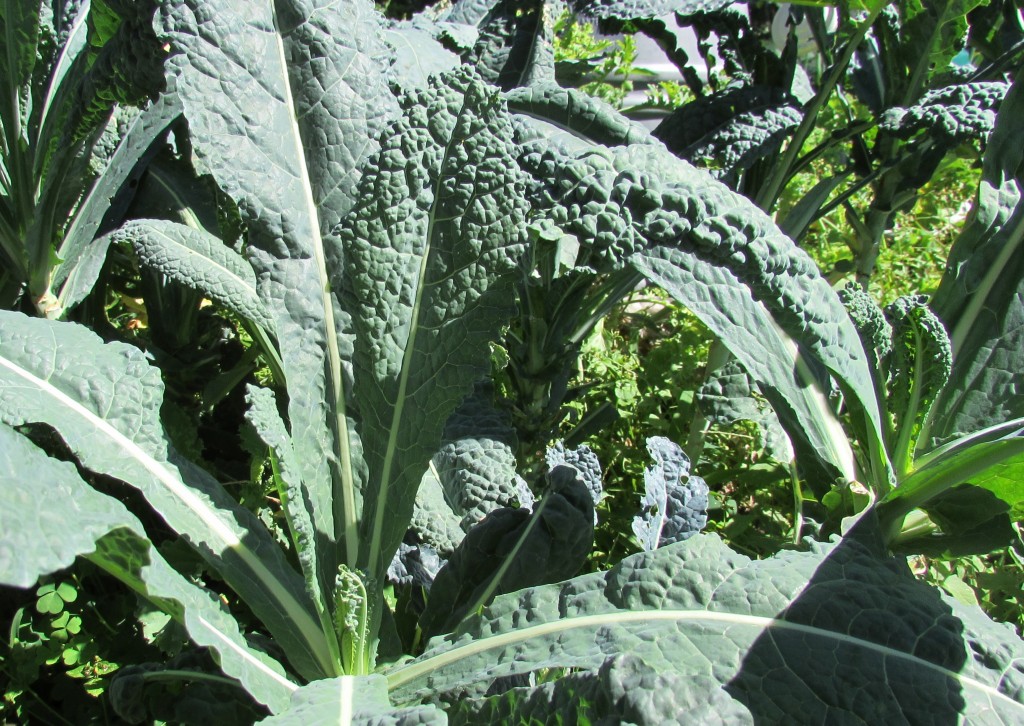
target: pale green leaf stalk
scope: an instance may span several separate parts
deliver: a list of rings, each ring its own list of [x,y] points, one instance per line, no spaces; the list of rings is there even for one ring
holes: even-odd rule
[[[336,636],[340,645],[342,664],[345,674],[356,676],[367,675],[372,672],[374,656],[369,613],[370,604],[363,574],[351,570],[344,565],[340,565],[335,585],[334,626]]]

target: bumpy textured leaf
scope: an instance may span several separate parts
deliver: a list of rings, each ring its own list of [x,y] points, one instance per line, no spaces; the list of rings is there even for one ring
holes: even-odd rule
[[[530,84],[539,77],[554,80],[553,50],[550,50],[551,41],[546,32],[544,13],[544,3],[539,0],[503,0],[495,4],[480,27],[480,36],[469,58],[483,79],[506,90]],[[545,54],[541,48],[546,45],[549,50]],[[548,67],[541,67],[546,57]]]
[[[689,723],[712,724],[746,724],[751,716],[744,706],[731,698],[714,679],[706,676],[681,676],[673,672],[659,673],[646,667],[641,659],[625,654],[609,656],[596,671],[576,673],[522,692],[514,691],[483,699],[457,702],[455,713],[449,713],[451,724],[471,726],[482,723],[543,723],[551,719],[552,714],[570,714],[593,723],[669,724],[684,719]]]
[[[604,495],[603,488],[603,473],[597,456],[587,445],[582,445],[575,449],[566,449],[563,442],[559,441],[555,445],[548,448],[545,454],[545,461],[550,471],[558,466],[567,466],[575,470],[578,476],[590,492],[595,507],[599,504]],[[595,511],[595,525],[598,519]]]
[[[477,26],[483,22],[492,10],[502,0],[455,0],[451,5],[443,9],[439,15],[439,19],[450,22]]]
[[[707,521],[708,496],[709,490],[703,479],[690,473],[690,460],[679,446],[665,437],[652,437],[647,440],[648,451],[656,463],[646,468],[644,475],[645,491],[641,504],[643,513],[633,519],[632,528],[644,550],[648,551],[690,538],[702,530]]]
[[[757,386],[738,362],[731,360],[709,376],[695,395],[702,414],[709,422],[720,425],[729,425],[742,420],[753,422],[758,426],[762,444],[769,455],[778,462],[790,462],[793,457],[792,447],[778,417],[763,399],[757,399]]]
[[[466,399],[446,422],[442,446],[431,460],[451,511],[461,519],[462,530],[467,531],[493,509],[511,506],[516,498],[515,486],[516,466],[515,452],[516,436],[506,414],[494,408],[485,392],[480,391]]]
[[[589,142],[611,145],[644,144],[655,143],[647,129],[640,124],[631,121],[617,111],[608,103],[575,89],[542,83],[512,90],[505,94],[509,109],[521,123],[523,130],[549,139],[553,136],[575,139],[582,137]]]
[[[295,459],[295,450],[285,425],[279,414],[275,395],[271,390],[248,385],[246,398],[249,406],[244,419],[255,436],[268,450],[281,507],[285,515],[296,557],[302,570],[306,593],[313,605],[325,632],[332,632],[331,615],[324,594],[332,592],[337,572],[330,558],[323,556],[317,546],[313,507],[306,491],[301,486],[301,475]],[[333,641],[328,641],[329,647],[333,647]]]
[[[725,90],[696,100],[677,109],[655,129],[654,136],[662,140],[676,155],[700,167],[708,168],[711,174],[733,188],[739,177],[757,161],[778,151],[790,132],[801,122],[803,114],[796,99],[776,88],[744,86]]]
[[[601,18],[612,18],[622,20],[651,18],[676,13],[687,15],[703,12],[711,12],[731,4],[733,0],[573,0],[572,5],[576,12]]]
[[[463,539],[466,530],[479,519],[465,520],[457,514],[447,497],[436,468],[432,465],[425,474],[417,491],[416,500],[410,527],[420,542],[424,542],[435,548],[442,556],[447,557]]]
[[[482,521],[471,529],[436,577],[419,625],[426,636],[451,630],[469,613],[489,602],[493,596],[531,586],[565,579],[578,572],[593,546],[593,501],[589,491],[574,469],[560,466],[549,473],[547,492],[531,512],[525,509],[500,509],[493,511]]]
[[[950,382],[932,407],[926,431],[918,445],[924,449],[1024,415],[1024,368],[1020,364],[1020,352],[1024,347],[1024,145],[1020,142],[1024,129],[1024,79],[1018,77],[1002,105],[986,151],[982,178],[971,218],[950,252],[947,270],[931,305],[950,333],[954,359]]]
[[[282,710],[295,686],[287,681],[279,664],[247,647],[235,621],[214,597],[192,584],[167,565],[147,540],[142,524],[117,500],[97,492],[84,482],[72,464],[53,459],[7,425],[0,422],[0,487],[6,504],[0,512],[0,584],[29,588],[43,575],[70,565],[75,556],[87,556],[138,592],[161,606],[185,625],[196,644],[213,647],[219,654],[224,673],[240,678],[254,698],[276,710]]]
[[[311,502],[326,569],[339,558],[355,565],[358,494],[366,478],[358,441],[347,408],[351,403],[351,322],[339,303],[341,280],[331,280],[328,268],[346,264],[332,232],[355,202],[355,185],[362,162],[378,148],[374,140],[397,113],[397,104],[387,86],[387,48],[382,39],[381,20],[369,0],[356,0],[316,8],[299,0],[257,4],[243,0],[163,2],[159,20],[162,39],[171,47],[167,67],[188,120],[197,171],[210,174],[236,202],[248,234],[248,254],[257,275],[259,296],[274,319],[288,388],[288,418],[297,464]],[[344,539],[346,553],[338,553],[333,543]]]
[[[430,589],[440,569],[446,564],[446,560],[441,559],[437,551],[429,545],[425,544],[411,545],[402,541],[387,571],[388,580],[393,583],[405,585],[414,585]]]
[[[373,572],[383,574],[403,536],[426,463],[438,448],[445,420],[488,368],[490,343],[512,312],[510,289],[501,278],[515,268],[525,240],[525,183],[514,160],[510,125],[499,96],[466,71],[431,82],[429,90],[408,92],[401,100],[405,115],[394,127],[360,179],[357,204],[338,232],[349,259],[343,272],[356,333],[353,366],[368,479],[363,495],[361,538],[367,544],[359,560]]]
[[[980,82],[945,87],[928,92],[911,108],[895,108],[885,111],[878,126],[905,140],[924,130],[929,138],[944,144],[951,145],[977,139],[984,141],[994,126],[998,108],[1007,94],[1009,85],[1002,82]]]
[[[175,455],[167,443],[158,414],[164,390],[159,371],[149,365],[140,349],[121,344],[104,344],[97,336],[82,326],[28,318],[17,313],[0,312],[0,419],[12,426],[35,422],[53,426],[85,468],[122,480],[139,489],[172,529],[187,538],[266,623],[288,653],[293,665],[306,675],[330,672],[329,662],[311,606],[302,597],[302,582],[258,519],[239,505],[211,476]]]
[[[443,32],[442,28],[415,21],[395,22],[385,33],[386,42],[393,48],[393,62],[390,68],[390,77],[402,88],[426,88],[428,78],[439,73],[450,71],[460,64],[460,57],[444,46],[440,39]]]
[[[431,706],[416,706],[398,709],[389,704],[386,680],[380,674],[361,677],[345,676],[333,679],[316,681],[296,691],[287,712],[259,721],[266,726],[306,726],[313,724],[328,726],[413,726],[420,724],[447,724],[447,719],[443,711]]]
[[[903,296],[887,306],[885,312],[893,333],[891,352],[887,360],[889,370],[887,406],[895,421],[893,449],[897,470],[910,464],[909,458],[921,426],[936,397],[949,378],[951,367],[951,354],[949,338],[941,322],[928,307],[925,296]]]
[[[792,439],[847,478],[856,478],[850,445],[826,398],[827,384],[811,364],[817,358],[862,405],[869,431],[880,441],[880,418],[868,362],[859,338],[839,299],[809,257],[780,232],[766,215],[746,200],[662,148],[645,146],[605,149],[599,147],[566,156],[550,147],[527,146],[521,160],[539,182],[533,189],[534,211],[544,210],[555,224],[581,241],[581,262],[601,271],[628,263],[685,305],[716,333],[752,376],[783,421]],[[811,486],[825,484],[816,478]]]
[[[131,244],[139,258],[140,263],[190,288],[201,292],[217,303],[245,318],[253,321],[269,332],[273,332],[273,322],[258,296],[255,276],[249,263],[215,236],[204,230],[163,220],[132,220],[110,234],[110,242]]]
[[[839,296],[845,307],[879,376],[880,381],[883,377],[882,361],[887,359],[893,347],[893,330],[883,311],[875,302],[872,296],[857,284],[851,282],[839,291]]]
[[[393,702],[400,704],[449,693],[479,694],[493,678],[550,668],[597,673],[609,660],[627,652],[647,678],[666,678],[679,687],[660,696],[677,699],[682,714],[688,703],[704,709],[729,695],[750,713],[741,722],[781,723],[798,713],[804,721],[897,722],[910,718],[955,722],[961,719],[1010,724],[1024,717],[1024,645],[1009,626],[992,623],[978,608],[967,608],[914,579],[903,562],[888,559],[849,536],[837,545],[816,545],[808,552],[786,552],[758,562],[729,550],[714,535],[701,535],[688,541],[630,557],[611,570],[502,597],[443,640],[432,641],[422,657],[387,672]],[[645,715],[636,722],[656,722],[665,704],[636,698],[634,704]],[[522,688],[505,696],[519,700],[531,694]]]

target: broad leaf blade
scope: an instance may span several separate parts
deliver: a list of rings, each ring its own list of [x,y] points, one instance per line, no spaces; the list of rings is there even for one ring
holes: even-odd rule
[[[183,623],[197,645],[213,647],[218,653],[224,673],[239,678],[253,697],[277,711],[283,708],[294,688],[277,663],[249,648],[233,618],[211,594],[200,589],[170,568],[149,543],[141,523],[117,500],[95,491],[81,479],[73,465],[53,459],[8,426],[0,422],[0,488],[6,505],[0,510],[0,584],[28,588],[44,575],[70,565],[75,556],[85,556]],[[31,486],[26,486],[25,472],[32,472]]]
[[[158,370],[150,366],[139,349],[121,344],[104,344],[96,335],[81,326],[29,318],[18,313],[0,312],[0,419],[12,426],[35,421],[55,428],[85,468],[120,479],[139,489],[172,529],[186,537],[251,607],[280,641],[296,669],[308,677],[333,671],[320,628],[308,602],[302,598],[302,582],[257,518],[234,501],[217,481],[187,461],[173,459],[158,416],[164,388]]]
[[[553,148],[525,146],[521,162],[539,178],[533,191],[534,211],[545,211],[565,232],[578,238],[586,264],[597,270],[616,269],[627,263],[696,314],[723,342],[755,380],[780,417],[795,444],[825,463],[826,473],[809,481],[820,492],[829,488],[831,476],[858,479],[850,443],[827,397],[827,369],[862,407],[872,446],[881,448],[880,412],[865,352],[842,303],[807,254],[795,246],[754,204],[657,146],[637,145],[612,148],[595,147],[570,155]],[[882,488],[889,486],[884,472],[873,472],[872,480]],[[884,469],[884,452],[872,462]]]
[[[498,94],[465,71],[433,81],[429,90],[407,93],[402,102],[406,111],[360,179],[358,204],[338,231],[349,261],[344,270],[356,332],[353,366],[362,423],[360,433],[370,477],[363,494],[361,538],[367,544],[359,563],[381,577],[405,532],[420,479],[441,438],[444,421],[487,370],[491,342],[512,312],[510,289],[501,279],[514,269],[525,240],[524,182],[514,161],[510,125]]]
[[[31,587],[41,576],[70,565],[76,556],[91,552],[102,535],[131,521],[131,517],[118,502],[95,492],[83,481],[72,464],[51,458],[29,440],[5,424],[0,422],[0,479],[5,505],[0,510],[0,584],[23,588]],[[47,502],[49,506],[40,506],[40,502]]]
[[[923,450],[1024,415],[1024,369],[1019,352],[1024,348],[1024,146],[1019,142],[1024,131],[1024,76],[1018,77],[1000,108],[985,156],[981,185],[970,220],[950,252],[948,268],[931,305],[949,330],[953,351],[953,367],[950,380],[933,405],[917,448]]]
[[[644,550],[648,551],[690,538],[702,530],[707,522],[708,488],[703,479],[690,473],[690,461],[680,447],[665,437],[651,437],[647,442],[648,451],[656,463],[646,469],[644,475],[645,488],[641,515],[634,518],[632,528]]]
[[[434,580],[429,600],[420,619],[420,626],[425,637],[449,631],[470,614],[488,603],[496,595],[571,577],[578,572],[593,547],[594,506],[591,494],[577,470],[561,465],[547,475],[547,492],[533,510],[504,508],[493,511],[471,529]]]
[[[258,722],[266,726],[306,726],[310,724],[329,726],[413,726],[417,724],[447,724],[447,719],[443,711],[433,706],[393,707],[388,700],[387,683],[382,675],[361,676],[344,676],[333,679],[316,681],[296,691],[287,712]]]
[[[587,15],[595,16],[602,19],[608,18],[623,20],[654,18],[674,13],[684,15],[712,12],[731,4],[734,0],[573,0],[572,4],[574,11]]]
[[[516,499],[515,487],[516,465],[515,453],[516,435],[506,415],[491,404],[485,392],[479,391],[466,399],[446,421],[442,445],[432,459],[432,465],[450,508],[461,521],[463,530],[467,530],[492,510],[511,505]]]
[[[616,111],[610,104],[572,88],[563,88],[551,82],[511,90],[505,94],[509,110],[537,132],[549,136],[557,133],[570,137],[578,137],[601,144],[615,145],[656,143],[647,129],[639,123],[633,122]]]
[[[185,109],[199,173],[209,173],[236,202],[248,231],[248,253],[257,275],[259,294],[275,322],[288,389],[288,420],[302,481],[312,502],[316,528],[325,545],[325,568],[333,569],[328,560],[355,562],[360,554],[356,534],[359,494],[365,474],[353,421],[349,419],[351,328],[348,314],[339,307],[340,279],[333,285],[327,270],[347,264],[332,237],[334,228],[354,204],[354,190],[363,160],[377,149],[376,138],[398,109],[387,84],[380,17],[368,0],[330,4],[315,8],[301,1],[261,2],[216,0],[196,9],[186,2],[165,3],[161,10],[161,29],[173,52],[167,65]],[[343,553],[332,544],[344,540]]]
[[[141,263],[186,286],[202,293],[214,301],[244,318],[251,320],[269,332],[273,331],[273,323],[257,292],[255,276],[249,263],[219,239],[205,230],[163,220],[132,220],[110,234],[110,243],[131,243]]]
[[[714,684],[745,707],[754,721],[779,722],[795,712],[816,723],[839,718],[867,722],[905,719],[907,712],[949,721],[991,718],[1008,724],[1024,717],[1024,645],[1009,626],[994,624],[977,608],[965,608],[918,581],[897,560],[885,560],[849,536],[840,544],[753,561],[726,548],[716,536],[701,535],[686,542],[629,557],[610,571],[505,596],[443,640],[433,640],[422,657],[387,672],[393,702],[401,704],[454,692],[481,695],[494,678],[551,668],[570,668],[579,673],[599,671],[609,659],[626,652],[642,663],[644,673],[678,677],[680,703],[724,698],[706,693]],[[858,683],[856,699],[835,683]]]
[[[725,90],[696,100],[681,107],[659,124],[653,135],[663,141],[673,153],[699,167],[709,168],[709,173],[732,188],[736,188],[742,174],[765,156],[777,153],[788,136],[804,118],[797,100],[780,89],[760,86],[745,86]]]

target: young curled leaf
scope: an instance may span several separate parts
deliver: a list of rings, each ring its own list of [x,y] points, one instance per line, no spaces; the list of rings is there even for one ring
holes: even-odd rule
[[[889,379],[888,388],[888,408],[894,422],[891,450],[897,472],[908,470],[912,462],[912,450],[922,424],[938,394],[948,381],[951,369],[952,355],[949,337],[942,323],[928,306],[926,297],[918,295],[901,297],[886,307],[885,313],[893,331],[892,350],[888,358]]]

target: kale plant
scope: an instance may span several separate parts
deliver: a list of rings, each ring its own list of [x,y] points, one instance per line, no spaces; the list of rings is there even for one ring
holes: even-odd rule
[[[131,244],[151,268],[193,286],[262,330],[280,361],[271,387],[249,386],[247,423],[268,458],[286,535],[285,546],[213,476],[175,449],[164,430],[162,375],[139,350],[68,323],[0,313],[0,480],[8,507],[0,513],[0,582],[24,588],[82,555],[182,624],[194,644],[213,652],[220,674],[191,670],[193,680],[228,677],[271,714],[268,723],[430,723],[569,718],[654,723],[690,715],[696,722],[779,721],[800,712],[809,720],[922,718],[1017,721],[1024,710],[1024,644],[980,613],[917,581],[889,548],[906,512],[950,487],[970,445],[958,437],[931,453],[944,478],[910,474],[897,489],[883,401],[873,369],[880,359],[814,263],[754,203],[685,161],[605,105],[553,85],[543,17],[532,17],[534,33],[508,33],[508,4],[460,2],[444,14],[389,26],[368,2],[334,3],[167,0],[159,5],[154,31],[167,48],[165,97],[182,108],[196,172],[209,176],[236,206],[246,232],[241,254],[204,228],[167,220],[133,219],[107,237]],[[503,342],[538,407],[591,321],[643,279],[658,285],[706,322],[748,372],[778,413],[820,491],[862,479],[881,500],[839,538],[755,562],[699,532],[705,490],[676,443],[653,439],[646,519],[636,525],[645,549],[606,572],[576,576],[593,536],[596,465],[585,452],[555,447],[548,466],[527,468],[516,481],[510,424],[528,408],[495,411],[487,384],[495,344]],[[429,568],[446,538],[446,561],[432,581],[416,631],[428,641],[404,640],[386,579],[411,570],[396,554],[419,546],[419,563]],[[154,519],[194,548],[221,594],[179,571],[164,557]],[[991,214],[973,243],[1019,247],[1019,228]],[[904,375],[923,355],[909,351],[896,365],[891,390],[911,401],[922,375]],[[1011,441],[982,463],[1014,467],[1017,441],[1002,421],[984,431]],[[1018,85],[995,126],[1004,139],[1020,128]],[[841,389],[859,437],[855,448],[825,391]],[[1015,312],[1020,304],[993,280],[975,314],[999,301]],[[486,67],[529,59],[529,73],[487,76]],[[942,393],[918,421],[930,443],[943,435],[930,419]],[[551,326],[544,310],[564,299],[580,302]],[[54,430],[65,446],[49,453],[32,433]],[[124,706],[137,706],[129,676],[116,691]],[[910,332],[922,319],[910,303],[899,314]],[[130,512],[112,479],[138,491]]]

